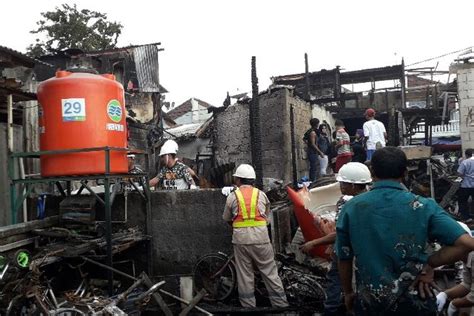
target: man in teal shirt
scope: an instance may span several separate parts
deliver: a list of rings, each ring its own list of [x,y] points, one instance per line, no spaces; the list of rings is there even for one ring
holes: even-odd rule
[[[419,294],[425,295],[425,290],[432,279],[432,267],[457,261],[473,247],[472,238],[432,199],[422,198],[411,193],[401,184],[407,170],[407,159],[403,151],[394,147],[386,147],[376,151],[370,161],[375,184],[370,191],[360,195],[347,202],[341,212],[336,229],[337,233],[336,246],[342,285],[346,299],[346,306],[350,310],[354,301],[355,315],[436,315],[436,299],[428,295],[422,300]],[[426,246],[432,240],[448,246],[432,254],[428,253]],[[356,295],[352,287],[352,264],[355,258],[356,276]],[[422,288],[412,287],[421,277]]]

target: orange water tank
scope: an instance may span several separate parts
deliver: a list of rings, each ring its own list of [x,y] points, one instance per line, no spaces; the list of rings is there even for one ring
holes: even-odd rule
[[[40,139],[40,147],[41,151],[53,150],[78,149],[109,146],[109,147],[127,148],[127,139],[126,116],[124,98],[124,91],[122,85],[116,81],[113,75],[98,75],[86,73],[73,73],[65,71],[58,71],[55,77],[42,82],[38,88]],[[42,176],[88,175],[105,173],[105,151],[91,152],[40,156]],[[129,168],[125,151],[110,151],[110,173],[127,173]]]

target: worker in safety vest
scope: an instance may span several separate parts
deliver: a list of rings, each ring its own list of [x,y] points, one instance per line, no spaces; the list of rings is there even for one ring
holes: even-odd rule
[[[284,307],[288,306],[286,295],[280,278],[274,258],[274,254],[267,227],[270,210],[270,203],[265,193],[254,187],[256,175],[253,167],[247,164],[241,164],[236,170],[234,177],[237,189],[228,195],[223,215],[223,219],[233,226],[233,242],[240,302],[243,307],[256,307],[254,292],[254,266],[259,270],[269,295],[272,306],[277,307]]]

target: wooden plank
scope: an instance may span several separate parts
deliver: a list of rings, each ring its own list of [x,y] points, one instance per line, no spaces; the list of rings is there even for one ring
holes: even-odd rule
[[[0,227],[0,238],[4,238],[9,237],[15,235],[27,233],[34,229],[38,229],[42,228],[51,227],[58,224],[58,216],[52,216],[42,220],[38,220],[22,223]]]
[[[188,306],[182,310],[182,312],[178,315],[180,316],[184,316],[189,314],[189,313],[197,304],[206,294],[206,293],[205,289],[203,289],[190,301]]]
[[[171,311],[161,296],[161,295],[156,292],[155,291],[152,296],[155,301],[159,306],[166,316],[171,316],[173,315]],[[143,273],[142,276],[145,285],[149,288],[153,286],[153,284],[147,274]]]

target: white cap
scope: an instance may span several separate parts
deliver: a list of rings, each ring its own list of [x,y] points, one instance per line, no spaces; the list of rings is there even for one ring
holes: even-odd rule
[[[367,184],[372,182],[371,173],[366,165],[358,162],[349,162],[341,167],[338,174],[336,178],[337,181],[342,182],[358,184]]]
[[[159,156],[162,156],[166,154],[177,154],[178,150],[178,144],[173,140],[167,140],[162,146],[160,150]]]
[[[243,178],[248,179],[256,179],[256,174],[254,169],[251,165],[247,164],[240,164],[233,175],[235,177]]]

